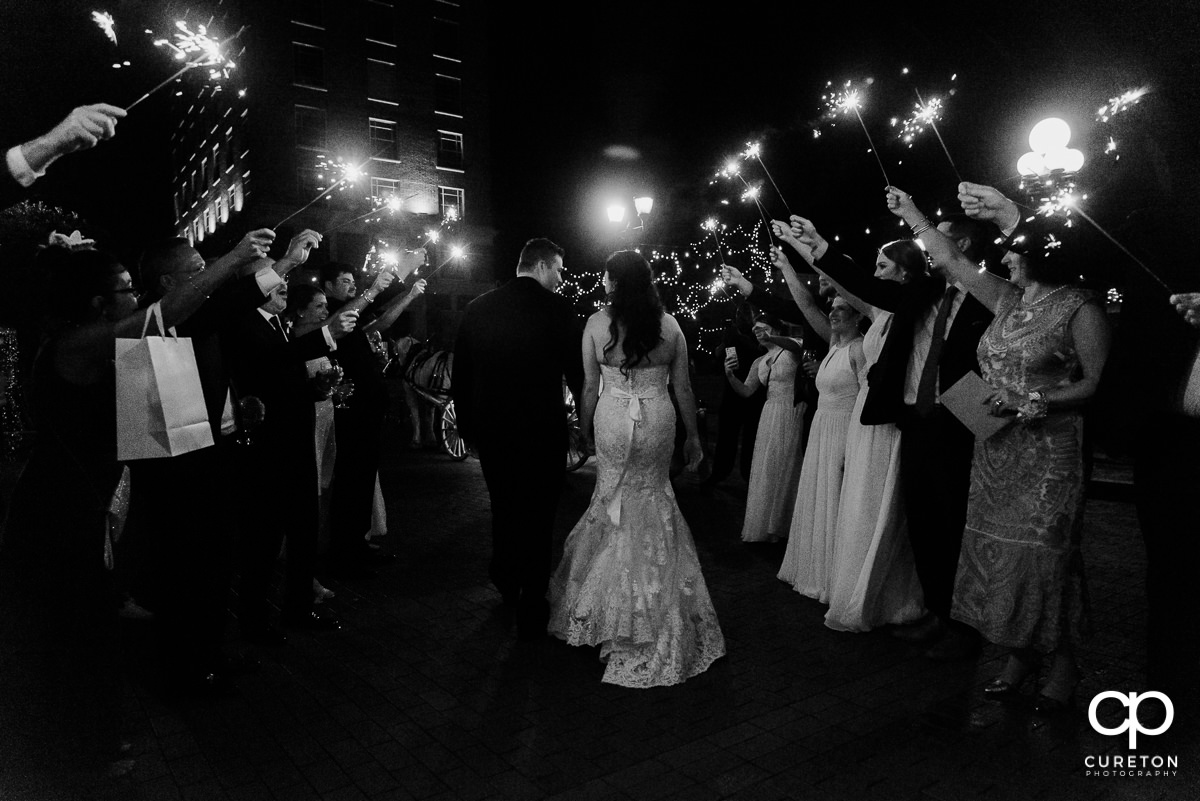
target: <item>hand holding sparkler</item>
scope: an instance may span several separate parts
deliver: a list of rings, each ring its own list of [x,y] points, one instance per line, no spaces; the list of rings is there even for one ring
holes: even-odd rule
[[[74,108],[63,120],[47,133],[20,146],[21,153],[33,173],[39,177],[50,164],[61,156],[96,146],[100,141],[114,138],[117,121],[127,115],[124,109],[108,104],[96,104]]]
[[[930,227],[929,221],[916,205],[911,195],[893,186],[888,186],[887,191],[887,196],[886,200],[888,208],[892,213],[903,221],[915,232],[924,224],[926,228]]]
[[[267,257],[276,235],[272,229],[262,228],[247,233],[231,251],[224,257],[234,259],[238,264],[243,264]]]
[[[812,248],[808,245],[800,242],[793,233],[791,226],[787,223],[777,220],[772,220],[771,225],[774,234],[776,238],[792,247],[797,252],[811,265],[815,259],[812,252]],[[772,258],[774,258],[774,249],[773,247]]]
[[[720,271],[721,279],[724,283],[733,285],[743,296],[749,296],[753,290],[753,286],[749,280],[745,278],[738,268],[723,264]]]
[[[287,250],[284,256],[276,262],[275,269],[282,275],[292,268],[302,266],[307,260],[312,250],[319,248],[323,235],[310,229],[306,229],[290,240]]]
[[[371,287],[363,293],[363,297],[368,303],[372,302],[395,281],[396,277],[395,273],[390,269],[382,269],[376,277]]]
[[[1004,231],[1011,231],[1020,221],[1020,211],[1016,204],[993,187],[963,181],[958,187],[958,198],[966,215],[971,218],[993,222]]]
[[[1195,327],[1200,328],[1200,292],[1172,294],[1168,301],[1175,306],[1177,312],[1190,324]]]
[[[829,246],[828,241],[818,233],[811,221],[797,215],[790,215],[791,234],[799,244],[810,247],[814,261],[820,260],[825,254]]]

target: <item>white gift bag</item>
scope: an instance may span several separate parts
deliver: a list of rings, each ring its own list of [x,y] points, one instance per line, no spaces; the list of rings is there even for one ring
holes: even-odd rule
[[[141,339],[116,339],[116,389],[118,461],[176,456],[213,445],[214,441],[192,343],[189,338],[179,338],[164,329],[160,306],[156,302],[147,311]],[[160,336],[145,335],[152,317],[157,321]]]

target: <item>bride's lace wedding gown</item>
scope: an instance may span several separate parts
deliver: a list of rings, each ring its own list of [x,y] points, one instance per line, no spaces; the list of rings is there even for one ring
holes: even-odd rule
[[[562,559],[550,584],[550,633],[573,645],[601,645],[601,658],[608,662],[602,681],[635,688],[677,684],[700,673],[725,652],[724,641],[698,561],[691,533],[678,507],[668,476],[675,434],[675,413],[667,390],[668,365],[633,368],[624,376],[618,367],[602,367],[603,390],[596,409],[594,425],[598,467],[597,485],[586,513],[567,538]]]

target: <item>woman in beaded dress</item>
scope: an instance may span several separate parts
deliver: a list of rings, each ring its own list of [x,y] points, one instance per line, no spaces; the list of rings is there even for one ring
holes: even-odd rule
[[[562,559],[550,583],[550,633],[572,645],[601,646],[600,658],[607,664],[602,681],[637,688],[676,684],[698,674],[725,653],[724,640],[701,571],[691,534],[678,506],[668,477],[675,433],[675,413],[667,387],[671,380],[687,434],[685,452],[689,469],[696,470],[702,457],[694,400],[688,376],[687,344],[675,319],[663,310],[648,263],[634,251],[620,251],[607,259],[604,280],[610,304],[588,320],[582,345],[585,374],[580,420],[585,435],[593,437],[598,464],[597,482],[589,507],[567,538]]]
[[[977,346],[982,378],[995,390],[986,400],[990,414],[1013,421],[993,436],[975,443],[966,526],[955,582],[952,617],[977,629],[986,638],[1011,650],[1002,674],[985,687],[985,695],[998,699],[1016,695],[1041,656],[1050,662],[1049,674],[1035,704],[1035,711],[1047,714],[1062,709],[1071,699],[1079,675],[1072,646],[1086,630],[1086,595],[1080,545],[1085,497],[1082,406],[1094,395],[1108,351],[1109,332],[1104,311],[1092,295],[1070,284],[1071,272],[1052,244],[1053,239],[1031,232],[1012,239],[1003,261],[1011,273],[1008,281],[976,269],[944,235],[928,225],[907,194],[889,187],[888,206],[915,229],[933,257],[996,315]],[[992,188],[961,183],[968,212],[980,205],[1006,208],[1013,205]]]

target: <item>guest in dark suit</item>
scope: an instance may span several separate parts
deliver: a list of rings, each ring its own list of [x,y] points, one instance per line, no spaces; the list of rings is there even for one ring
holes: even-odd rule
[[[904,639],[932,644],[925,654],[931,659],[956,659],[975,654],[980,644],[977,632],[950,619],[951,602],[966,513],[974,439],[970,431],[939,403],[939,397],[969,371],[979,373],[975,347],[993,315],[981,304],[948,280],[937,264],[929,278],[903,283],[879,279],[857,267],[850,258],[833,250],[809,220],[792,215],[791,228],[797,239],[813,249],[814,266],[851,295],[895,315],[879,358],[868,374],[868,392],[860,421],[865,425],[896,423],[901,429],[901,481],[909,534],[929,616],[918,625],[895,631]],[[962,217],[940,223],[938,227],[973,261],[979,262],[984,249],[994,238],[985,224]]]
[[[249,640],[282,645],[283,638],[269,622],[267,600],[272,566],[284,540],[288,545],[282,623],[312,629],[340,629],[333,614],[316,612],[312,603],[319,518],[314,434],[315,416],[305,361],[327,355],[335,348],[333,337],[352,331],[358,312],[344,312],[329,319],[329,325],[290,340],[277,315],[287,307],[287,285],[279,283],[260,307],[238,313],[222,331],[222,343],[232,378],[242,401],[255,397],[263,406],[262,421],[252,429],[250,446],[239,448],[237,467],[242,480],[237,483],[242,550],[240,595],[242,632]]]
[[[28,142],[8,148],[5,158],[5,177],[0,180],[0,209],[20,199],[23,189],[29,187],[44,174],[49,165],[62,156],[96,146],[99,142],[114,137],[117,120],[127,116],[124,109],[106,104],[96,104],[76,108],[63,120],[50,131]]]
[[[213,502],[227,494],[226,476],[233,472],[235,420],[229,368],[221,346],[220,332],[236,317],[253,312],[282,280],[281,275],[304,261],[320,240],[319,234],[307,230],[291,241],[286,255],[272,266],[266,262],[251,273],[225,281],[235,270],[266,255],[275,234],[265,228],[247,235],[233,251],[206,268],[204,258],[184,239],[172,239],[148,247],[139,268],[148,303],[173,292],[203,286],[203,305],[177,329],[178,335],[191,338],[215,446],[171,458],[131,462],[131,482],[139,488],[132,495],[127,536],[146,552],[146,586],[136,590],[155,611],[163,671],[171,684],[189,689],[223,680],[226,667],[220,649],[225,623],[236,518],[228,504]]]
[[[508,607],[517,609],[518,635],[525,638],[544,637],[549,611],[546,595],[551,568],[552,534],[557,505],[564,481],[568,432],[562,390],[564,376],[578,404],[583,380],[581,356],[582,330],[570,302],[554,293],[562,281],[563,249],[546,238],[527,241],[520,255],[516,278],[473,301],[467,308],[457,338],[451,386],[459,431],[479,455],[492,504],[493,548],[490,576]]]
[[[388,395],[379,358],[366,333],[366,328],[388,312],[382,309],[378,315],[369,306],[394,282],[397,272],[382,270],[366,291],[358,294],[352,267],[332,262],[321,269],[321,283],[331,316],[349,309],[362,314],[359,328],[339,342],[338,363],[355,389],[342,408],[336,408],[334,432],[337,446],[333,479],[330,519],[329,569],[343,576],[365,578],[374,574],[366,564],[390,559],[392,555],[371,551],[365,538],[370,529],[376,479],[381,455],[381,431],[388,407]],[[402,276],[410,273],[424,261],[425,251],[405,253],[397,270]]]

